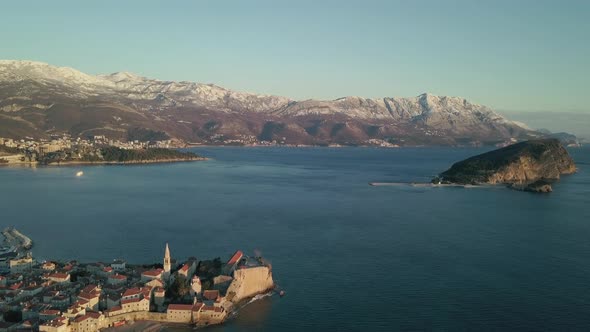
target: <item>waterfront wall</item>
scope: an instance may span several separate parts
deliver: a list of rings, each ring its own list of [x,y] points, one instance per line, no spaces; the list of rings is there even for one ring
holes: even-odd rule
[[[230,285],[227,292],[228,296],[230,293],[234,296],[230,297],[230,302],[237,303],[245,299],[265,292],[273,288],[274,288],[274,282],[272,277],[272,273],[269,267],[264,266],[256,267],[234,270],[234,279]]]

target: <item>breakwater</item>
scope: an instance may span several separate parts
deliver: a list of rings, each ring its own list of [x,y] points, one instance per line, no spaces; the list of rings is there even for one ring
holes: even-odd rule
[[[13,227],[7,227],[1,232],[5,239],[5,243],[18,249],[26,250],[30,250],[33,246],[33,241],[28,237]]]

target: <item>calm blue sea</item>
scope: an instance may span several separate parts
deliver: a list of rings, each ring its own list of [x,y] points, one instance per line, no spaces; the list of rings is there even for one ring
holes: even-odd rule
[[[232,322],[209,331],[381,331],[404,330],[476,331],[497,330],[590,330],[590,148],[570,149],[580,172],[563,178],[551,194],[531,194],[500,188],[486,189],[391,187],[369,187],[370,181],[426,181],[456,161],[485,150],[477,149],[419,148],[387,149],[359,148],[216,148],[195,148],[196,152],[213,159],[205,162],[154,165],[21,168],[0,168],[0,226],[14,225],[35,240],[34,256],[39,259],[77,259],[83,261],[107,261],[120,257],[136,263],[160,262],[167,241],[175,258],[182,260],[189,256],[228,258],[237,249],[262,252],[272,262],[275,281],[286,290],[287,296],[267,298],[245,307]],[[86,174],[80,178],[74,177],[79,168]]]

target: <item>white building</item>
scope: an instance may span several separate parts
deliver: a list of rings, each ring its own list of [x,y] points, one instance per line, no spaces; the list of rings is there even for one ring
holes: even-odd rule
[[[126,268],[126,262],[123,260],[114,260],[111,264],[110,266],[116,271],[124,271]]]
[[[14,274],[15,273],[22,273],[31,270],[33,261],[32,257],[23,257],[25,258],[15,259],[11,259],[9,262],[10,272]]]
[[[192,279],[191,282],[191,287],[190,292],[191,296],[199,295],[201,293],[202,289],[202,287],[201,282],[199,277],[195,275]]]

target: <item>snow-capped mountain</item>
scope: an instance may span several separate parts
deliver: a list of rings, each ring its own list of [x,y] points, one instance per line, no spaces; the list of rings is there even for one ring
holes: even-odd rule
[[[210,142],[212,137],[239,138],[253,136],[266,140],[280,140],[289,143],[325,144],[331,143],[361,144],[369,140],[385,140],[399,143],[418,144],[451,144],[470,142],[495,142],[530,134],[530,130],[518,123],[510,121],[487,107],[471,103],[462,98],[423,94],[416,97],[371,99],[356,97],[346,97],[334,100],[313,100],[297,101],[285,97],[238,92],[210,84],[156,80],[125,72],[95,76],[86,74],[71,68],[52,66],[42,62],[0,60],[0,136],[43,136],[53,133],[68,132],[74,135],[88,135],[103,134],[124,139],[131,128],[141,128],[165,132],[168,136],[196,142]]]

